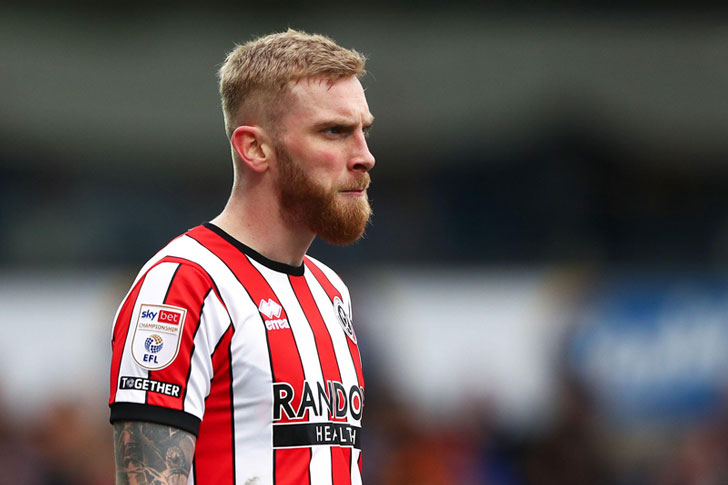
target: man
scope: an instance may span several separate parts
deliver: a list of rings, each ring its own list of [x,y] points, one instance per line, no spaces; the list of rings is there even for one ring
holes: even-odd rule
[[[349,244],[361,236],[371,213],[366,193],[374,160],[367,146],[366,135],[373,122],[359,78],[364,72],[364,58],[356,52],[342,48],[326,37],[291,30],[238,45],[228,56],[220,71],[220,88],[226,128],[231,144],[234,169],[233,190],[224,211],[210,222],[194,228],[172,241],[144,266],[117,313],[113,329],[110,408],[114,431],[117,483],[222,484],[361,484],[360,427],[364,400],[364,384],[357,341],[351,322],[351,304],[347,288],[332,270],[305,254],[316,235],[335,244]]]

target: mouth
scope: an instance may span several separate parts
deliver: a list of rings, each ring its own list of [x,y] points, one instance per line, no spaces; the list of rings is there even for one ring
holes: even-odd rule
[[[339,192],[346,195],[353,195],[358,196],[365,195],[368,188],[369,184],[366,184],[366,185],[348,188],[340,190]]]
[[[366,194],[366,192],[367,188],[365,187],[363,188],[357,188],[347,189],[339,191],[341,194],[355,196],[362,196]]]

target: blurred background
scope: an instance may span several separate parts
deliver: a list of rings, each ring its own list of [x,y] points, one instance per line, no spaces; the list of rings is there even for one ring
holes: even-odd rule
[[[364,447],[364,484],[728,484],[728,190],[728,21],[727,15],[695,6],[654,7],[630,2],[601,2],[575,9],[572,2],[556,2],[547,8],[526,1],[486,7],[480,2],[416,2],[396,0],[347,6],[332,2],[293,7],[284,2],[230,7],[223,2],[147,2],[3,4],[0,9],[0,360],[0,484],[112,484],[113,458],[107,403],[111,321],[138,268],[173,236],[218,214],[228,197],[232,173],[217,92],[215,72],[234,43],[290,27],[326,34],[370,57],[364,82],[376,124],[369,143],[377,159],[370,195],[376,215],[365,239],[346,249],[315,243],[310,252],[337,270],[351,288],[367,380]]]

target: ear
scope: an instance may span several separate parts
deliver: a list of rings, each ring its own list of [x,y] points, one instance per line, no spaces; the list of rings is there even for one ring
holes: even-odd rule
[[[243,125],[236,128],[231,136],[231,143],[233,148],[242,162],[252,170],[259,173],[265,172],[268,168],[272,153],[272,148],[268,142],[268,139],[263,129],[257,126]]]

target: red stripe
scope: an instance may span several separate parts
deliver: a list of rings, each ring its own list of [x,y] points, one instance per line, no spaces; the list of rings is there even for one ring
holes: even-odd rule
[[[193,267],[193,268],[197,269],[201,277],[205,279],[208,283],[215,293],[218,299],[223,306],[227,312],[227,308],[224,303],[216,285],[205,269],[199,264],[191,260],[183,258],[172,256],[167,256],[160,260],[157,264],[164,262],[174,262]]]
[[[310,448],[297,448],[293,449],[275,449],[275,472],[274,481],[275,485],[310,485],[310,479],[309,466],[312,452]]]
[[[179,351],[173,362],[167,368],[150,372],[149,378],[153,380],[180,384],[185,389],[187,387],[195,336],[200,320],[203,301],[211,288],[209,278],[206,273],[202,273],[195,267],[185,264],[180,264],[168,290],[164,304],[187,309],[184,325],[183,325]],[[182,392],[179,397],[175,397],[147,391],[147,404],[182,410],[186,392]],[[161,262],[168,262],[165,257]]]
[[[231,350],[230,345],[234,330],[232,324],[222,337],[212,357],[212,364],[214,373],[209,394],[205,401],[205,413],[200,428],[195,450],[195,470],[197,479],[196,484],[235,485],[234,452],[235,448],[234,437],[234,423],[232,399],[231,359]]]
[[[313,332],[324,380],[326,384],[330,381],[341,382],[341,376],[331,337],[313,297],[312,293],[303,276],[289,277],[294,293],[301,306]],[[333,485],[351,485],[350,465],[351,448],[331,447]],[[338,421],[346,421],[346,418],[339,418]],[[329,419],[334,420],[330,413]]]
[[[271,300],[282,307],[277,296],[263,276],[240,250],[214,232],[202,226],[199,226],[186,233],[219,257],[230,269],[245,288],[256,306],[261,302]],[[291,403],[294,410],[299,408],[303,392],[304,372],[294,337],[290,328],[281,328],[273,330],[266,330],[267,335],[273,382],[286,382],[294,388],[294,396]],[[311,454],[309,449],[290,449],[286,450],[275,450],[275,485],[286,484],[309,485],[309,467]],[[300,419],[291,418],[282,412],[280,423],[307,420],[307,415]],[[275,319],[288,319],[284,309]],[[265,324],[263,315],[261,313],[261,325]]]
[[[338,446],[331,446],[333,485],[351,485],[351,471],[350,466],[352,449]]]
[[[118,387],[119,374],[122,357],[131,322],[132,314],[137,298],[146,275],[146,273],[137,283],[124,301],[114,326],[112,340],[112,359],[110,377],[110,395],[109,404],[114,403]]]

